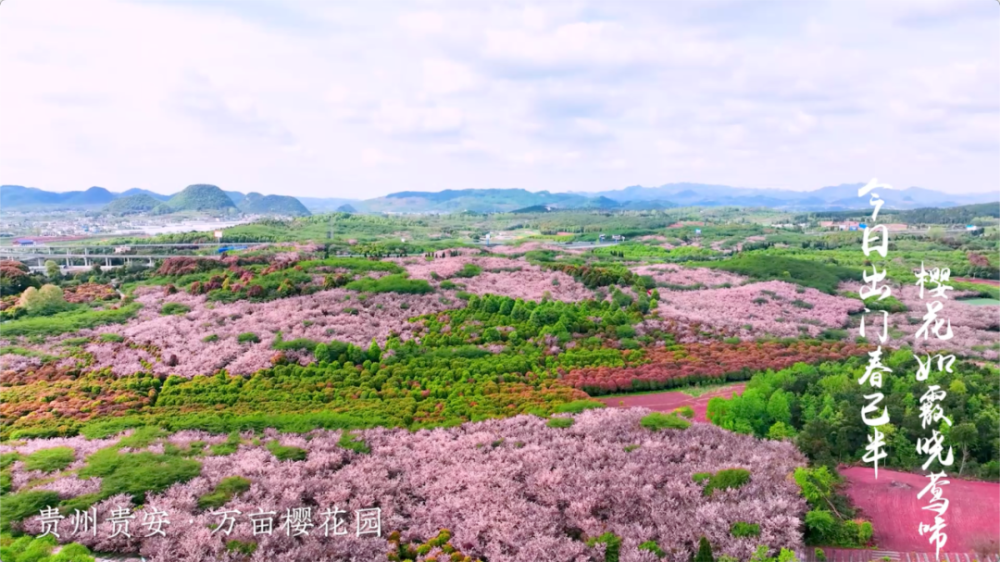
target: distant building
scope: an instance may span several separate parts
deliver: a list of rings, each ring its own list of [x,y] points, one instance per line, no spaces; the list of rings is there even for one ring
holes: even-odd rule
[[[34,245],[35,241],[34,240],[26,239],[16,239],[11,243],[14,245],[25,246],[30,245]]]
[[[975,225],[973,225],[969,224],[971,225],[966,225],[966,230],[970,232],[975,231],[979,228]]]
[[[891,224],[884,225],[888,231],[904,231],[908,229],[908,225],[899,223],[893,223]]]

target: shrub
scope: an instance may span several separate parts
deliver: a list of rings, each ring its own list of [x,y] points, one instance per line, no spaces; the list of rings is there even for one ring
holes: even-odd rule
[[[219,336],[215,334],[211,334],[209,335],[204,337],[201,341],[205,343],[211,343],[215,342],[219,340]]]
[[[209,447],[210,453],[213,456],[226,456],[236,452],[241,442],[239,431],[233,431],[228,437],[226,442],[219,444],[214,444]]]
[[[695,415],[694,410],[689,406],[683,406],[674,410],[671,414],[676,414],[685,418],[689,419],[693,419]]]
[[[359,454],[366,454],[370,453],[370,448],[360,436],[356,436],[349,432],[344,430],[338,442],[338,445]]]
[[[622,449],[627,453],[629,453],[640,448],[640,445],[636,444],[631,444],[626,446]]]
[[[226,551],[234,553],[241,554],[245,556],[251,556],[256,551],[258,547],[257,543],[248,541],[242,541],[233,539],[226,542]]]
[[[443,289],[455,289],[458,285],[455,283],[449,280],[445,280],[440,282],[439,287]]]
[[[300,350],[314,352],[319,344],[317,341],[306,338],[299,338],[292,340],[284,341],[282,335],[279,331],[272,345],[272,348],[282,350]]]
[[[119,334],[111,333],[104,333],[100,335],[99,341],[107,343],[119,343],[123,342],[125,338]]]
[[[238,335],[237,339],[238,343],[259,343],[260,341],[258,335],[252,332],[246,332]]]
[[[748,523],[740,521],[733,524],[729,533],[734,537],[756,537],[760,535],[760,528],[759,524]]]
[[[823,549],[821,548],[816,548],[814,552],[815,559],[819,562],[826,562],[827,558]]]
[[[643,417],[640,421],[640,425],[645,428],[655,431],[663,429],[676,429],[683,430],[688,428],[692,423],[674,414],[665,414],[658,412],[653,412]]]
[[[466,263],[463,268],[454,274],[453,277],[466,278],[470,278],[479,275],[482,271],[481,267],[475,264],[471,263]]]
[[[282,446],[277,440],[272,440],[267,443],[266,447],[275,457],[282,461],[290,460],[291,461],[297,461],[306,460],[308,453],[306,450],[300,448],[289,446]]]
[[[26,470],[39,470],[48,473],[61,470],[73,462],[75,457],[75,453],[73,449],[69,447],[56,447],[52,448],[39,450],[25,457],[23,461]]]
[[[620,558],[621,538],[611,532],[607,532],[597,537],[592,537],[586,541],[587,546],[592,547],[598,544],[604,544],[606,545],[604,562],[618,562]]]
[[[160,310],[160,315],[178,315],[185,314],[191,310],[190,306],[181,303],[169,302],[163,305]]]
[[[11,465],[16,461],[21,459],[21,455],[15,452],[9,452],[7,453],[0,453],[0,470],[4,469]]]
[[[701,483],[711,478],[712,473],[704,472],[702,473],[694,473],[692,476],[692,480],[696,483]]]
[[[824,340],[841,341],[846,339],[848,335],[847,330],[841,329],[827,329],[818,334],[818,339]]]
[[[571,402],[560,404],[554,409],[554,413],[569,413],[576,414],[589,409],[604,408],[605,404],[596,401],[588,400],[577,400]]]
[[[546,425],[552,428],[567,428],[572,426],[575,422],[574,418],[568,417],[555,417],[550,419],[549,419]]]
[[[0,548],[0,559],[6,562],[94,562],[94,558],[86,547],[78,543],[63,544],[58,553],[51,554],[57,544],[57,539],[51,535],[42,537],[24,536],[12,541],[8,546],[6,540]]]
[[[18,306],[22,308],[30,314],[36,316],[42,316],[54,314],[65,310],[71,306],[65,300],[62,289],[57,286],[50,284],[45,284],[39,290],[33,287],[29,287],[23,292],[18,300]]]
[[[635,338],[636,333],[635,329],[630,325],[626,325],[615,326],[615,333],[617,338],[621,339],[630,338]]]
[[[859,545],[867,545],[871,540],[873,536],[873,527],[871,523],[867,521],[863,521],[859,524],[858,535]]]
[[[434,289],[426,280],[418,279],[408,279],[405,274],[393,274],[374,279],[367,277],[358,279],[347,284],[346,288],[353,291],[371,293],[378,293],[393,292],[405,294],[425,294],[433,291]]]
[[[198,507],[201,509],[216,509],[222,506],[238,495],[250,489],[251,484],[250,480],[239,476],[232,476],[222,479],[212,492],[201,496],[198,500]]]
[[[3,323],[3,333],[5,337],[29,336],[55,336],[65,333],[74,332],[87,328],[93,328],[100,325],[116,323],[124,323],[136,315],[142,305],[138,303],[131,303],[120,307],[103,310],[96,310],[88,308],[74,309],[43,317],[27,317]]]
[[[721,470],[712,475],[708,480],[703,492],[705,496],[710,496],[715,490],[734,489],[738,489],[749,481],[751,475],[749,470],[738,468]]]
[[[639,349],[642,347],[636,340],[629,338],[625,338],[620,340],[620,347],[623,349]]]
[[[41,509],[58,506],[60,499],[57,492],[45,490],[31,490],[4,496],[3,501],[3,508],[0,512],[0,530],[9,531],[11,523],[21,521],[27,518],[38,514]]]
[[[185,482],[199,475],[202,466],[199,462],[173,455],[146,452],[132,453],[120,453],[116,447],[99,450],[87,458],[87,465],[80,470],[78,476],[82,478],[97,477],[102,478],[100,497],[105,498],[118,494],[130,494],[137,505],[143,503],[147,493],[159,493],[177,482]],[[136,446],[134,443],[124,446]]]
[[[832,540],[838,525],[834,517],[830,512],[823,510],[811,510],[806,513],[805,522],[807,536],[811,542],[827,542]]]
[[[657,542],[653,540],[650,540],[640,544],[638,547],[639,550],[645,550],[651,552],[659,558],[663,558],[667,553],[659,546]]]

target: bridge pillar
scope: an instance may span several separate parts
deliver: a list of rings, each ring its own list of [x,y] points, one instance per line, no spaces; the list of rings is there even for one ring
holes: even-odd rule
[[[111,263],[110,262],[110,258],[106,258],[106,266],[110,267]]]

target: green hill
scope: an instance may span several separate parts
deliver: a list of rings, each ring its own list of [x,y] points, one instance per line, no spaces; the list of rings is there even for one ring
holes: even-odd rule
[[[271,195],[265,196],[255,192],[251,192],[244,197],[237,205],[242,212],[249,214],[263,214],[293,216],[307,216],[311,215],[310,211],[297,199],[291,196]]]
[[[217,186],[206,184],[195,184],[187,187],[182,191],[171,197],[165,204],[174,212],[183,211],[216,211],[233,213],[238,210],[230,197]]]
[[[118,198],[107,205],[100,211],[104,214],[114,215],[118,216],[145,213],[159,213],[170,210],[166,208],[164,203],[147,194],[139,194]]]

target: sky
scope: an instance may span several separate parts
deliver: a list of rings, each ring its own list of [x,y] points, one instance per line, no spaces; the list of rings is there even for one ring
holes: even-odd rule
[[[877,179],[897,187],[917,186],[952,193],[997,191],[1000,186],[1000,2],[996,0],[756,0],[628,0],[516,2],[253,0],[1,0],[0,27],[0,182],[66,192],[98,185],[119,192],[134,186],[168,194],[198,182],[233,190],[301,196],[365,199],[403,190],[522,188],[534,191],[594,191],[687,182],[801,190]]]

